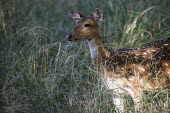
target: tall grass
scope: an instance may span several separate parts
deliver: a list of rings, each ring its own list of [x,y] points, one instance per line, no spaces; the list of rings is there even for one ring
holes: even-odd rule
[[[86,15],[92,15],[92,11],[97,7],[103,11],[104,15],[104,21],[100,25],[103,34],[103,38],[110,49],[127,48],[135,48],[143,46],[158,40],[166,38],[170,36],[170,0],[155,0],[151,1],[145,0],[107,0],[109,1],[101,0],[85,0],[55,0],[14,0],[10,1],[2,0],[0,2],[0,68],[0,98],[0,112],[22,113],[23,112],[51,113],[80,113],[93,113],[104,112],[108,113],[115,112],[115,107],[112,101],[111,91],[110,91],[105,87],[100,74],[96,72],[91,62],[89,53],[89,49],[86,42],[74,43],[65,42],[65,34],[72,30],[74,22],[71,19],[66,13],[71,10],[77,11]],[[143,112],[159,113],[161,112],[166,113],[170,112],[169,103],[170,105],[169,90],[162,90],[164,91],[151,93],[147,92],[143,100]],[[132,108],[133,103],[131,99],[129,99],[126,104],[126,112],[137,112]],[[148,10],[146,9],[153,7],[152,9]]]

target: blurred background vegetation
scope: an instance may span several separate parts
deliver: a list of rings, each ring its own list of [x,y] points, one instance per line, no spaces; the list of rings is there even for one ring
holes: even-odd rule
[[[90,16],[95,8],[100,8],[104,15],[104,20],[99,24],[102,32],[103,38],[107,46],[111,49],[126,48],[137,48],[154,42],[163,39],[170,37],[170,0],[87,0],[0,0],[0,82],[0,112],[23,113],[27,112],[48,113],[82,113],[115,112],[115,108],[112,101],[111,92],[106,89],[101,78],[101,75],[96,72],[92,65],[90,60],[89,49],[86,43],[87,42],[75,43],[64,42],[66,34],[71,31],[74,26],[74,23],[68,15],[67,11],[76,11],[84,14]],[[170,103],[168,91],[166,90],[156,93],[156,97],[149,93],[144,99],[144,105],[143,112],[162,112],[166,113],[170,112],[168,104]],[[126,111],[129,112],[136,112],[132,107],[133,103],[131,99],[127,102]]]

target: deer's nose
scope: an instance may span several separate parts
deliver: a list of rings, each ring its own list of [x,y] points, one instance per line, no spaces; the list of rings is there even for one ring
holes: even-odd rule
[[[66,40],[69,40],[67,41],[71,40],[72,36],[71,34],[67,34],[66,36]]]

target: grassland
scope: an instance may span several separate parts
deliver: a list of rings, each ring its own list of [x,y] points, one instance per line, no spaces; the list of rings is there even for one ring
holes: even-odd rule
[[[111,92],[106,89],[101,79],[101,75],[97,73],[92,65],[89,53],[89,49],[86,42],[74,43],[65,42],[65,35],[72,30],[74,23],[67,13],[69,10],[77,11],[86,15],[92,15],[93,10],[98,7],[103,11],[104,16],[104,20],[100,23],[100,27],[103,34],[103,39],[110,49],[127,48],[137,48],[165,38],[170,37],[170,0],[87,0],[6,0],[1,0],[0,3],[0,82],[0,112],[17,113],[89,113],[111,113],[115,112],[115,107],[112,101]],[[144,106],[142,110],[145,113],[166,113],[170,112],[170,107],[167,105],[170,104],[169,90],[163,90],[159,92],[149,93],[147,92],[144,97],[143,104]],[[133,103],[131,99],[126,104],[126,112],[137,112],[132,108]]]

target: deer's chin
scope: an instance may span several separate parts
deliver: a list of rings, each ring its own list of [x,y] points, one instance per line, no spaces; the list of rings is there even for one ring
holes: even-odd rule
[[[80,39],[74,38],[76,39],[69,39],[66,41],[75,42],[79,42],[84,40],[85,39]]]

